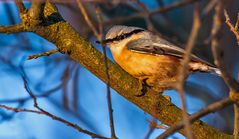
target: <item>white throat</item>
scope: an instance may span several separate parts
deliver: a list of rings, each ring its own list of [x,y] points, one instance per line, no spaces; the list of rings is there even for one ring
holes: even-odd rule
[[[128,46],[125,45],[129,42],[129,39],[124,39],[126,40],[121,40],[121,41],[116,43],[112,43],[110,46],[110,49],[114,57],[117,56],[119,56],[124,48]]]
[[[113,55],[113,56],[117,56],[120,55],[120,54],[122,51],[124,47],[123,45],[119,46],[111,46],[110,49]]]

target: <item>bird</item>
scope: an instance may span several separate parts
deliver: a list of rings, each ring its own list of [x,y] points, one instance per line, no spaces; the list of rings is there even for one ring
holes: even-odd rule
[[[177,82],[178,70],[182,66],[181,62],[185,53],[185,50],[179,47],[148,30],[139,27],[119,25],[115,25],[109,29],[105,36],[105,40],[98,42],[104,44],[108,46],[116,63],[127,72],[136,78],[142,81],[143,85],[149,86],[155,89],[163,88],[168,89],[174,87],[169,84]],[[190,73],[198,72],[205,72],[215,74],[220,76],[220,71],[213,65],[205,61],[193,54],[191,54],[190,57],[191,59],[188,65]]]

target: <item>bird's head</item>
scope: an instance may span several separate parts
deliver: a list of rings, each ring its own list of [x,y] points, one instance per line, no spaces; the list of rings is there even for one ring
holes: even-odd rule
[[[120,25],[116,25],[109,29],[109,30],[106,35],[105,40],[104,39],[101,43],[105,44],[111,48],[114,47],[121,47],[125,46],[128,42],[137,38],[137,34],[141,33],[141,32],[145,31],[144,29],[137,27],[133,27]]]

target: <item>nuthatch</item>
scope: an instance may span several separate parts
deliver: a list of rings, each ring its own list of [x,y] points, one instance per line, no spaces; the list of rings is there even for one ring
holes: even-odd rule
[[[185,52],[182,48],[178,47],[147,30],[137,27],[133,27],[117,25],[111,28],[106,35],[106,39],[102,42],[108,45],[112,53],[114,60],[126,71],[130,74],[147,84],[147,85],[155,87],[166,86],[170,84],[170,82],[176,82],[177,78],[178,69],[182,66],[180,62]],[[220,71],[212,65],[192,54],[191,56],[191,60],[189,63],[189,71],[192,72],[196,72],[196,71],[213,73],[219,75],[220,75]]]

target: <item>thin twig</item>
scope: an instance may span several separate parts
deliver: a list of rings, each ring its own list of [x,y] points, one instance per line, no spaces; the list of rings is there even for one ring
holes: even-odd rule
[[[99,34],[97,30],[93,24],[84,6],[81,0],[76,0],[79,8],[80,9],[83,16],[88,25],[91,29],[96,37],[99,38]]]
[[[234,129],[233,136],[234,134],[234,139],[238,139],[239,137],[239,104],[234,104]]]
[[[143,9],[143,12],[142,12],[147,25],[147,29],[151,31],[155,31],[156,30],[154,26],[151,21],[151,17],[150,12],[144,3],[139,0],[135,0],[138,5]]]
[[[17,113],[20,112],[27,112],[39,114],[44,115],[50,117],[54,120],[60,121],[61,122],[67,125],[68,126],[72,127],[80,132],[84,133],[92,137],[93,138],[110,139],[102,136],[101,136],[89,131],[83,129],[77,125],[67,121],[48,112],[42,109],[38,111],[36,110],[24,109],[11,107],[4,105],[0,104],[0,108],[2,108],[10,111],[17,112]],[[42,110],[43,110],[44,111],[40,111]]]
[[[16,33],[25,31],[24,26],[23,24],[19,24],[15,25],[5,26],[0,26],[0,33]]]
[[[213,25],[211,33],[212,38],[211,45],[212,53],[214,58],[214,62],[220,70],[222,74],[221,75],[224,80],[229,88],[230,88],[231,92],[239,92],[239,85],[237,81],[227,72],[226,67],[222,59],[221,54],[219,47],[219,41],[220,39],[219,32],[221,28],[222,24],[223,6],[222,2],[220,1],[215,8],[215,13],[213,21]]]
[[[207,114],[215,112],[224,108],[234,103],[230,98],[226,98],[222,100],[221,100],[209,105],[205,108],[191,115],[189,118],[190,123],[192,123],[204,116],[208,115]],[[172,126],[166,130],[166,131],[156,138],[159,139],[164,139],[171,135],[177,131],[183,128],[185,125],[184,121],[182,121],[178,123],[173,126]]]
[[[20,14],[24,13],[26,9],[25,8],[23,3],[22,0],[16,0],[16,4],[19,10]]]
[[[62,99],[63,105],[66,110],[70,109],[69,106],[69,93],[68,86],[70,77],[71,69],[71,64],[68,64],[64,71],[63,75],[61,79],[63,86],[62,84],[63,92]]]
[[[21,98],[13,99],[0,100],[0,103],[25,103],[27,101],[31,99],[31,97],[25,97]],[[57,90],[61,89],[62,83],[60,83],[60,84],[53,88],[43,93],[44,94],[34,95],[38,98],[43,98],[47,97],[53,93],[58,91]]]
[[[114,124],[113,113],[111,97],[110,86],[110,80],[109,69],[107,61],[106,46],[102,44],[101,44],[103,51],[104,57],[105,69],[107,80],[106,82],[107,86],[106,84],[107,90],[107,97],[108,109],[110,121],[111,134],[111,138],[113,139],[115,139],[118,137],[116,137]],[[97,18],[99,22],[99,26],[100,34],[101,38],[97,38],[100,40],[101,43],[103,39],[102,37],[103,35],[103,21],[99,7],[96,7],[96,12]]]
[[[203,10],[201,14],[202,19],[203,18],[207,15],[208,15],[209,12],[213,10],[216,5],[218,1],[219,0],[213,0],[209,1],[209,2]]]
[[[110,122],[111,136],[112,139],[116,139],[117,138],[115,132],[113,116],[113,112],[111,99],[110,84],[110,77],[109,73],[106,53],[106,49],[104,45],[103,47],[103,44],[101,44],[102,46],[104,57],[105,69],[106,75],[106,79],[107,95],[107,99],[109,115]],[[100,34],[97,30],[90,19],[88,13],[87,13],[85,8],[81,0],[77,0],[78,7],[79,7],[82,13],[84,18],[86,21],[88,25],[92,30],[94,34],[100,42],[102,42],[103,30],[102,18],[100,14],[100,9],[96,10],[97,17],[99,22]]]
[[[239,19],[239,14],[235,25],[236,26],[233,25],[228,14],[226,10],[224,8],[224,15],[226,19],[226,21],[225,21],[228,26],[233,34],[235,35],[238,45],[239,45],[239,33],[238,29]]]
[[[155,129],[165,129],[169,128],[165,126],[166,125],[160,124],[158,125],[157,123],[157,119],[156,118],[152,118],[152,120],[147,120],[148,123],[149,121],[149,127],[148,131],[145,136],[144,139],[149,139],[151,135]]]
[[[74,77],[74,83],[72,84],[73,90],[73,108],[76,114],[77,112],[78,114],[78,106],[79,94],[78,96],[79,92],[79,79],[80,71],[80,67],[81,66],[77,65],[76,66]]]
[[[234,104],[234,132],[233,130],[234,139],[239,139],[239,94],[234,92],[230,92],[230,98],[235,101],[236,101]]]
[[[238,12],[237,19],[235,26],[236,29],[239,29],[239,14]]]
[[[183,1],[178,1],[173,3],[169,5],[165,5],[165,6],[158,9],[150,12],[149,15],[151,16],[161,13],[167,12],[172,10],[175,9],[185,6],[186,6],[195,2],[200,1],[202,0],[185,0]],[[114,23],[120,24],[133,19],[142,18],[144,17],[144,10],[143,12],[139,12],[132,15],[130,15],[126,17],[118,17],[109,21],[104,23],[104,25],[106,25]]]
[[[152,15],[153,15],[164,12],[168,11],[172,11],[170,10],[174,9],[188,5],[194,3],[198,1],[202,1],[200,0],[185,0],[183,1],[179,1],[175,2],[172,4],[168,6],[165,6],[150,13]]]
[[[28,60],[35,59],[36,59],[43,56],[48,56],[57,52],[58,52],[58,49],[54,49],[43,53],[32,55],[28,57]]]
[[[84,133],[92,137],[92,138],[96,138],[109,139],[107,138],[89,131],[82,128],[76,124],[70,122],[55,115],[54,115],[47,111],[41,108],[38,104],[36,96],[33,94],[28,85],[26,78],[22,74],[22,78],[24,82],[24,86],[27,92],[31,97],[32,98],[34,103],[34,107],[38,109],[41,112],[38,114],[42,114],[52,118],[54,120],[60,121],[61,122],[68,126],[72,127],[80,132]],[[32,111],[35,113],[37,112]],[[20,110],[19,112],[21,112]],[[31,112],[30,110],[29,112]]]
[[[197,4],[194,11],[194,20],[192,29],[186,46],[186,50],[185,54],[181,63],[182,67],[182,68],[179,69],[178,75],[178,79],[177,90],[179,93],[182,105],[183,115],[183,121],[184,121],[186,126],[185,127],[185,131],[188,138],[191,139],[193,138],[193,136],[190,123],[189,120],[187,112],[187,108],[186,104],[184,87],[184,83],[188,73],[188,63],[190,62],[190,58],[192,50],[196,41],[196,40],[201,24],[199,12],[199,8]]]
[[[233,99],[237,100],[239,99],[238,95],[239,89],[239,85],[237,81],[227,72],[225,64],[224,64],[220,53],[219,46],[219,40],[220,40],[219,36],[219,32],[221,28],[222,24],[223,6],[223,1],[219,1],[216,7],[215,8],[215,13],[213,23],[212,31],[211,33],[213,37],[212,38],[212,44],[211,42],[212,51],[215,63],[218,67],[220,70],[222,74],[222,77],[226,83],[230,90],[230,98]],[[237,139],[238,137],[238,113],[239,115],[237,104],[234,104],[234,113],[235,117],[234,124],[234,138]],[[226,10],[224,10],[224,15],[226,18],[226,23],[229,23],[230,20]],[[235,96],[236,98],[232,97]],[[229,25],[231,24],[227,24]]]
[[[155,128],[157,125],[157,119],[153,118],[152,118],[151,122],[150,120],[148,120],[149,124],[149,128],[148,131],[145,136],[144,139],[149,139],[151,134],[152,134],[155,129]]]
[[[0,104],[0,107],[10,111],[19,112],[29,112],[39,114],[44,114],[40,111],[33,110],[27,109],[23,109],[10,107],[5,105]]]

